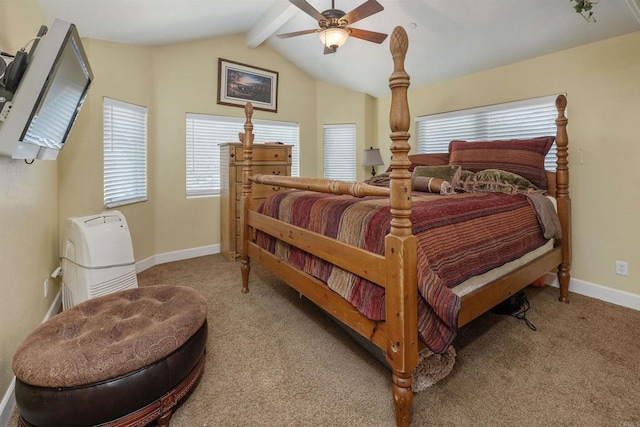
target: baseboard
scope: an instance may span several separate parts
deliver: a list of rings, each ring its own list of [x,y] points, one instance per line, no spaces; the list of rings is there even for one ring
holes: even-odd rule
[[[0,404],[0,426],[7,426],[10,418],[16,406],[15,395],[15,384],[16,378],[14,376]],[[58,313],[62,306],[62,292],[59,290],[44,318],[42,322],[43,323]]]
[[[136,263],[136,272],[139,273],[156,265],[193,258],[221,253],[220,244],[216,244],[214,245],[205,246],[158,254],[154,255]]]
[[[640,311],[640,295],[634,294],[624,291],[614,289],[593,283],[578,279],[571,278],[569,285],[569,293],[574,292],[578,294],[583,295]],[[555,287],[559,287],[557,276],[551,273],[546,274],[545,283]]]

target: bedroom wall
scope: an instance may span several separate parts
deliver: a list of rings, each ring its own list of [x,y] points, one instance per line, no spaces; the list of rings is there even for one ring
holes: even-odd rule
[[[61,152],[58,160],[59,168],[60,234],[64,232],[65,221],[68,217],[89,215],[104,211],[103,180],[103,98],[107,97],[134,104],[148,107],[148,183],[148,201],[114,208],[122,212],[128,223],[133,243],[135,259],[139,261],[154,255],[154,222],[155,182],[152,178],[155,169],[154,158],[157,142],[155,131],[156,113],[154,106],[154,89],[149,74],[152,69],[150,47],[83,39],[83,44],[95,77],[80,116],[77,121],[70,139]],[[78,29],[82,36],[82,28]]]
[[[412,117],[566,92],[568,98],[570,185],[572,202],[573,246],[573,278],[640,296],[640,252],[636,247],[640,237],[640,226],[637,221],[640,204],[637,188],[640,151],[637,122],[640,109],[640,32],[622,36],[452,80],[409,90],[409,100]],[[378,135],[389,135],[388,120],[390,97],[379,98],[378,119]],[[629,276],[619,276],[614,273],[615,259],[629,262]],[[385,152],[387,163],[389,142],[386,138]],[[412,121],[411,133],[415,135],[415,127]]]
[[[37,161],[30,165],[21,160],[13,160],[2,157],[0,161],[0,272],[0,345],[0,400],[12,381],[13,375],[11,366],[13,354],[25,336],[43,320],[55,296],[55,290],[51,287],[48,297],[44,298],[43,283],[58,264],[57,256],[58,234],[57,162]],[[47,23],[35,1],[0,1],[0,49],[13,54],[35,36],[40,26]]]
[[[371,167],[361,167],[364,154],[363,150],[371,146],[378,147],[378,141],[374,138],[376,117],[375,110],[375,100],[372,96],[327,83],[318,81],[316,85],[317,97],[317,139],[319,143],[317,147],[317,169],[320,173],[319,178],[323,177],[324,154],[323,133],[323,124],[339,124],[356,123],[356,176],[357,180],[363,180],[370,177]],[[385,170],[383,165],[376,170]]]
[[[155,226],[155,254],[216,244],[220,243],[220,196],[186,199],[185,134],[185,116],[186,112],[239,117],[245,117],[243,108],[217,104],[217,77],[219,57],[279,72],[278,113],[255,110],[253,118],[259,119],[295,122],[300,124],[301,175],[314,177],[317,173],[316,157],[307,153],[316,151],[316,96],[315,81],[265,45],[255,49],[246,48],[244,34],[187,43],[152,48],[153,70],[150,77],[153,81],[157,119],[154,124],[157,143],[153,154],[157,172],[152,176],[157,188],[154,206]]]

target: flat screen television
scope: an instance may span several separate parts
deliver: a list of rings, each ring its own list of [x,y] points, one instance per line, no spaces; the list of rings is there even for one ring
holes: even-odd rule
[[[20,159],[34,159],[55,160],[63,147],[85,99],[93,78],[92,72],[79,35],[74,24],[55,19],[49,30],[38,41],[27,55],[26,68],[14,92],[11,101],[6,102],[0,114],[0,155]]]

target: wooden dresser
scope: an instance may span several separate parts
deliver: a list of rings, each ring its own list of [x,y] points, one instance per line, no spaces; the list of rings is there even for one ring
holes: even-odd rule
[[[220,145],[221,165],[221,252],[227,260],[233,261],[239,256],[240,244],[240,199],[242,192],[243,151],[241,143],[228,143]],[[292,146],[275,144],[253,144],[253,175],[260,174],[290,176],[292,160]],[[254,207],[258,207],[268,195],[286,189],[260,184],[253,184]]]

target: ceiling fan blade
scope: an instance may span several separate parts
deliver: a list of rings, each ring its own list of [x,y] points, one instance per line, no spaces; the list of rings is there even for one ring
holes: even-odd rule
[[[326,55],[327,54],[331,54],[336,52],[337,50],[337,46],[333,46],[331,47],[325,46],[324,48],[324,52],[322,52]]]
[[[319,31],[319,29],[309,29],[311,30],[306,30],[281,34],[278,34],[277,37],[283,39],[307,34],[315,33]]]
[[[383,6],[375,0],[367,0],[367,1],[354,9],[341,18],[347,21],[349,26],[354,23],[369,16],[384,10]]]
[[[290,0],[290,4],[291,3],[318,21],[326,20],[326,18],[310,4],[305,0]]]
[[[380,44],[387,38],[387,34],[381,33],[365,30],[354,28],[347,28],[350,32],[350,36],[361,39]]]

